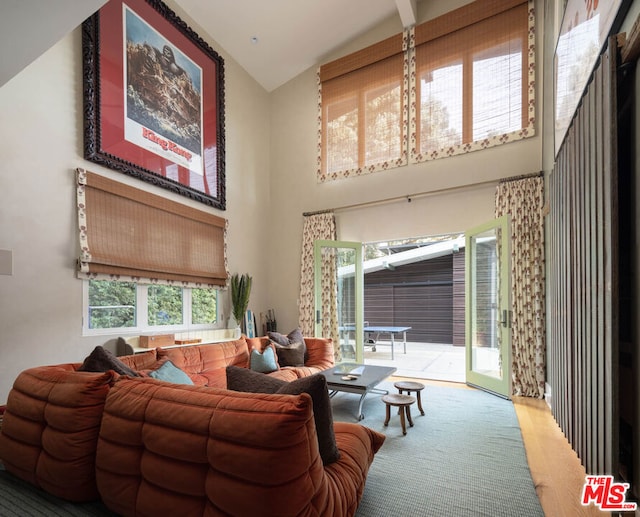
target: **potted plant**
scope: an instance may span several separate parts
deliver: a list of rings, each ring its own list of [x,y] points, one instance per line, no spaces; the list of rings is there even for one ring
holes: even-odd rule
[[[235,320],[235,325],[238,326],[243,322],[244,316],[248,306],[252,282],[252,277],[245,273],[242,275],[236,274],[232,275],[230,282],[232,309],[232,315]]]

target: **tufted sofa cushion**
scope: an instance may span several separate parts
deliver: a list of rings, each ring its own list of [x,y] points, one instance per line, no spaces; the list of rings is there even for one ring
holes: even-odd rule
[[[192,380],[194,384],[222,388],[226,387],[226,374],[225,369],[228,365],[232,365],[247,368],[249,364],[249,352],[245,338],[237,340],[206,345],[171,348],[157,348],[157,357],[160,362],[169,360],[178,368],[186,373]]]
[[[98,498],[95,476],[95,452],[106,396],[117,375],[112,371],[98,373],[74,371],[80,365],[65,365],[36,367],[24,371],[17,377],[9,394],[0,439],[0,457],[7,471],[24,480],[35,485],[56,496],[75,502],[90,501]]]
[[[122,515],[180,515],[185,517],[211,515],[331,515],[335,517],[354,514],[362,495],[368,470],[375,454],[384,441],[385,436],[357,424],[336,424],[336,442],[341,449],[341,458],[325,468],[319,454],[311,400],[308,394],[290,395],[241,393],[207,387],[171,385],[150,378],[134,379],[123,377],[117,381],[107,397],[96,457],[97,484],[104,503],[112,510]]]
[[[294,394],[307,393],[312,397],[314,418],[320,453],[323,463],[326,465],[335,461],[339,458],[339,452],[336,446],[335,441],[332,411],[326,379],[323,375],[316,374],[289,382],[282,381],[247,369],[230,366],[227,369],[227,389],[241,392]]]
[[[304,366],[281,366],[279,370],[271,373],[268,375],[289,382],[304,377],[309,376],[334,366],[334,351],[332,339],[324,338],[304,337],[306,348],[306,360]],[[262,351],[271,344],[271,340],[267,337],[259,337],[255,338],[246,338],[249,349],[255,349]]]
[[[0,438],[0,458],[5,464],[6,470],[56,496],[72,501],[90,501],[98,498],[94,470],[97,438],[103,414],[102,410],[109,390],[119,375],[113,370],[102,372],[79,372],[80,363],[31,368],[24,371],[17,378],[9,395]],[[139,354],[117,357],[128,367],[147,376],[169,361],[188,374],[195,384],[205,385],[226,388],[226,366],[233,365],[248,368],[249,350],[248,341],[262,347],[262,339],[248,340],[243,337],[239,340],[208,345],[167,349],[151,349]],[[333,348],[331,340],[316,338],[306,338],[310,359],[306,366],[297,368],[285,367],[269,374],[275,378],[292,381],[333,366]]]

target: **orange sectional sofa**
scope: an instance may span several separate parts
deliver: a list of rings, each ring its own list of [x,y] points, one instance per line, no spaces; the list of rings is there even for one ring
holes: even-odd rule
[[[242,393],[226,390],[226,366],[248,367],[251,349],[263,350],[270,343],[267,338],[244,339],[207,345],[151,350],[117,359],[142,376],[122,376],[112,370],[101,372],[78,371],[82,363],[31,368],[19,374],[10,393],[0,436],[0,460],[8,471],[58,497],[77,502],[101,499],[113,510],[124,515],[176,514],[181,515],[353,515],[361,497],[368,469],[385,436],[354,423],[333,423],[340,459],[325,466],[320,458],[311,398],[306,392],[298,395]],[[291,382],[333,366],[332,340],[306,337],[307,357],[304,366],[282,367],[267,375]],[[146,376],[169,360],[193,381],[193,386],[166,383]]]
[[[358,424],[337,422],[333,425],[340,454],[338,461],[324,467],[319,453],[311,399],[308,394],[284,395],[245,393],[203,387],[172,385],[152,379],[136,380],[122,377],[108,394],[97,450],[97,486],[104,502],[112,510],[123,515],[170,515],[193,516],[215,515],[268,516],[304,515],[341,516],[354,515],[363,492],[367,474],[375,453],[383,443],[385,436]]]
[[[148,352],[119,358],[131,366],[132,359],[142,366],[135,369],[145,372],[156,368],[165,361],[170,361],[189,376],[195,385],[201,385],[215,387],[226,387],[225,367],[230,366],[248,367],[250,354],[253,349],[263,352],[266,347],[270,345],[270,341],[268,337],[252,338],[243,337],[237,340],[206,345],[154,349]],[[334,365],[334,354],[333,343],[332,339],[304,337],[307,352],[304,366],[280,366],[278,370],[267,374],[276,378],[287,381],[292,381],[321,371],[330,368]],[[138,359],[137,355],[146,355],[145,359]]]

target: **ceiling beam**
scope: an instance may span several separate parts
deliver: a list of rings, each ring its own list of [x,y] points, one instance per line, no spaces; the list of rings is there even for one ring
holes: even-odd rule
[[[395,0],[397,9],[401,19],[404,28],[407,28],[416,24],[417,18],[417,0]]]

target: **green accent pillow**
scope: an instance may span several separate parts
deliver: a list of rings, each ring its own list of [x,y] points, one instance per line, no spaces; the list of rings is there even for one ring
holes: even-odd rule
[[[250,358],[250,369],[256,372],[263,373],[269,373],[278,370],[278,365],[276,358],[275,350],[273,346],[269,345],[264,349],[262,353],[255,349],[252,350]]]
[[[150,372],[149,376],[159,380],[177,384],[183,384],[192,385],[194,384],[190,377],[183,371],[174,365],[171,361],[167,361],[156,370]]]
[[[336,461],[341,457],[336,443],[331,405],[327,387],[326,378],[320,374],[316,374],[288,382],[244,368],[229,365],[226,369],[227,381],[227,389],[235,391],[259,393],[273,393],[298,395],[302,393],[307,393],[311,396],[313,403],[313,410],[320,455],[325,466]]]

